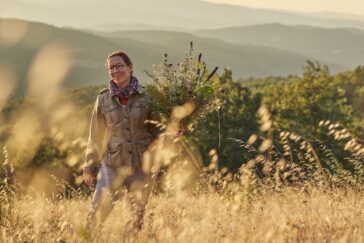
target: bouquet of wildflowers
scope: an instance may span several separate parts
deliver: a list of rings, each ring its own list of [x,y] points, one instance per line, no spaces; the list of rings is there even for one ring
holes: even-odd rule
[[[164,61],[158,65],[153,65],[153,72],[145,72],[154,80],[153,84],[147,86],[147,91],[152,97],[152,109],[160,114],[163,126],[167,124],[173,119],[183,118],[181,126],[188,131],[192,131],[211,112],[219,109],[222,104],[219,93],[224,91],[224,86],[220,81],[220,79],[216,72],[217,66],[211,73],[206,69],[206,65],[201,59],[201,53],[195,61],[193,58],[193,44],[191,41],[189,53],[184,61],[175,66],[169,63],[167,54],[164,54]],[[190,109],[189,116],[178,116],[178,107]]]

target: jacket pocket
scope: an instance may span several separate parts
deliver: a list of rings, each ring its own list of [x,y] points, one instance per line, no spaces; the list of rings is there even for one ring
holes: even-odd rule
[[[107,146],[106,161],[106,165],[110,166],[111,167],[117,167],[122,165],[122,161],[123,149],[122,144],[110,144]]]
[[[146,105],[141,103],[136,103],[138,104],[134,104],[132,108],[131,114],[134,125],[139,126],[143,126],[145,125],[144,122],[147,118],[147,114],[148,114]]]
[[[115,125],[121,122],[120,114],[120,110],[121,108],[115,105],[110,105],[112,106],[108,106],[104,107],[105,115],[106,120],[108,125]]]

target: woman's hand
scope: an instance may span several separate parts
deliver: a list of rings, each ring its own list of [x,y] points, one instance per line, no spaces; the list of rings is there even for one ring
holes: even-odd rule
[[[88,186],[92,186],[94,182],[95,178],[95,176],[94,176],[90,173],[85,172],[83,175],[84,180],[85,182]]]

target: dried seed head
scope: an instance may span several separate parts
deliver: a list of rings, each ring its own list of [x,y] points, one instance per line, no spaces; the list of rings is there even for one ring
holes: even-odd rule
[[[251,145],[254,144],[258,137],[256,134],[254,134],[250,136],[247,142],[247,143]]]
[[[260,152],[264,152],[270,148],[272,144],[272,140],[270,139],[265,139],[260,146],[259,149]]]

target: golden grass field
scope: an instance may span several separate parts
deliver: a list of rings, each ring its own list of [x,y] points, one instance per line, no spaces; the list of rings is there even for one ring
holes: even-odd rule
[[[146,212],[144,225],[135,242],[364,242],[364,196],[362,192],[312,188],[307,187],[300,190],[289,188],[279,192],[268,190],[248,194],[237,189],[229,194],[213,192],[202,192],[198,194],[183,193],[179,195],[160,194],[151,196]],[[85,221],[90,205],[90,198],[51,200],[40,197],[25,196],[20,198],[15,198],[10,202],[2,202],[2,213],[0,242],[115,242],[132,241],[133,239],[125,235],[124,231],[128,220],[131,216],[130,207],[126,200],[119,200],[109,217],[103,225],[95,226],[92,230],[85,227]]]
[[[272,142],[269,138],[256,145],[257,136],[253,135],[244,146],[257,146],[258,156],[242,165],[239,170],[233,173],[226,168],[218,168],[218,156],[214,150],[210,151],[211,160],[208,166],[203,167],[201,159],[195,149],[186,143],[171,143],[167,136],[161,136],[148,150],[148,158],[165,166],[167,170],[160,178],[148,202],[144,216],[144,223],[137,235],[127,230],[130,221],[134,216],[131,203],[125,197],[118,200],[106,221],[101,224],[97,221],[89,226],[86,219],[91,207],[91,195],[81,187],[71,189],[66,196],[67,181],[61,181],[45,172],[34,174],[31,185],[19,185],[15,182],[2,184],[0,192],[0,242],[364,242],[364,212],[363,173],[362,157],[353,157],[352,163],[355,169],[353,173],[346,171],[334,160],[324,161],[336,173],[331,173],[320,166],[324,162],[317,159],[312,147],[295,134],[281,133],[284,144],[290,139],[301,145],[304,157],[296,162],[273,157]],[[361,156],[362,146],[358,146],[354,140],[350,140],[349,149],[354,143],[353,152]],[[285,147],[284,153],[292,153],[289,147]],[[46,180],[47,176],[55,179]]]

